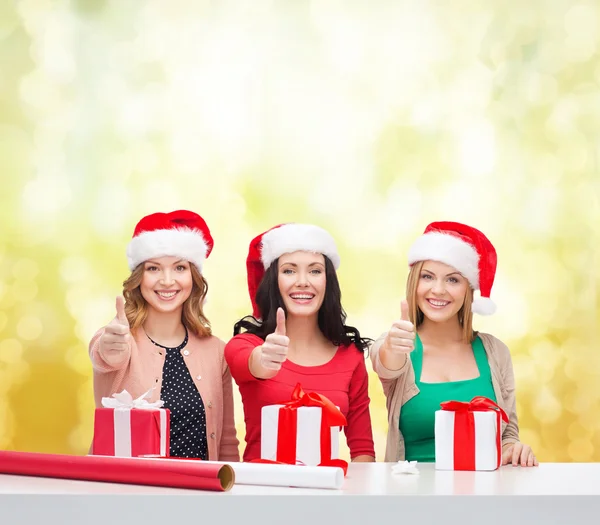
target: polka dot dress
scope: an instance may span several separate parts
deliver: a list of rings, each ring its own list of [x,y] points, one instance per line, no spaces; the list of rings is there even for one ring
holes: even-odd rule
[[[170,456],[176,457],[208,459],[208,449],[206,431],[206,417],[204,404],[180,351],[188,344],[188,334],[186,328],[186,335],[184,340],[178,347],[172,348],[162,346],[150,339],[153,343],[166,351],[166,356],[163,368],[163,376],[161,398],[164,402],[164,408],[170,409]]]

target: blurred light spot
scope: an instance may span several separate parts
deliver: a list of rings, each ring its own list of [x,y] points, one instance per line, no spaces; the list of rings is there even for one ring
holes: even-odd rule
[[[8,321],[8,317],[6,313],[2,311],[0,311],[0,332],[2,332],[6,326]]]
[[[552,103],[556,98],[558,94],[558,87],[557,82],[553,76],[541,74],[533,71],[529,77],[528,77],[526,85],[526,91],[529,102],[536,105],[543,105]]]
[[[569,440],[574,441],[578,439],[584,439],[588,440],[592,438],[593,434],[590,430],[585,428],[579,423],[575,422],[570,425],[568,431]]]
[[[48,177],[44,178],[38,178],[26,184],[22,197],[23,201],[23,205],[30,215],[35,218],[55,214],[65,207],[71,200],[71,191],[67,182],[58,177]]]
[[[23,349],[21,342],[16,339],[5,339],[0,342],[0,361],[9,364],[16,363],[22,359]]]
[[[33,316],[29,315],[21,318],[17,325],[17,333],[20,338],[24,340],[31,341],[38,339],[42,333],[43,327],[40,318]]]
[[[72,256],[62,260],[59,271],[63,280],[68,283],[74,283],[86,281],[89,278],[91,271],[87,260],[82,257]]]
[[[490,174],[493,170],[495,165],[495,136],[493,127],[486,120],[466,125],[459,130],[460,163],[465,174],[473,176]]]
[[[598,13],[594,6],[590,5],[581,4],[572,7],[566,14],[564,22],[566,32],[568,36],[565,41],[566,50],[568,59],[574,62],[583,62],[589,60],[596,51],[598,35]]]
[[[572,133],[568,140],[560,143],[557,149],[557,155],[564,168],[568,170],[582,171],[587,168],[588,158],[588,152],[589,144],[584,134],[580,133]]]
[[[104,185],[99,189],[95,198],[95,205],[92,211],[92,222],[95,232],[102,237],[114,239],[116,235],[121,234],[127,222],[130,206],[130,195],[129,190],[125,187],[115,183],[110,183]],[[145,202],[155,202],[159,197],[156,193],[153,200]],[[165,209],[163,204],[160,209]]]
[[[65,354],[64,359],[66,363],[70,368],[83,375],[88,375],[91,369],[91,364],[89,356],[87,352],[82,351],[81,345],[76,345],[78,346],[73,346],[68,349]]]
[[[14,4],[11,2],[0,2],[0,41],[6,38],[18,27],[19,21],[19,17],[15,8]]]
[[[568,454],[572,461],[577,462],[587,462],[591,460],[593,456],[594,452],[594,447],[589,439],[575,439],[569,443],[568,448]]]
[[[143,203],[155,202],[160,204],[160,210],[176,210],[180,201],[179,190],[167,177],[160,179],[149,180],[140,190],[137,195],[137,201]]]
[[[149,143],[138,141],[136,145],[131,152],[133,165],[136,170],[143,174],[148,174],[155,173],[159,165],[159,159],[155,148]],[[194,164],[194,169],[198,168],[197,158]]]
[[[38,291],[38,286],[34,281],[28,280],[15,280],[12,286],[13,296],[19,301],[25,303],[33,301],[37,295]]]
[[[14,264],[12,269],[12,273],[15,279],[28,280],[34,279],[38,275],[39,271],[38,265],[36,261],[29,259],[18,259]]]
[[[539,391],[538,394],[533,396],[532,408],[534,412],[534,417],[540,422],[546,424],[552,423],[556,421],[560,418],[562,411],[562,406],[550,388],[546,386],[542,386]]]

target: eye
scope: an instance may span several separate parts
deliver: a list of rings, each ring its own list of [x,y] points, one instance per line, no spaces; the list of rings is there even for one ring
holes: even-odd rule
[[[146,267],[146,271],[154,272],[158,270],[158,267],[156,266],[151,265]]]
[[[320,275],[322,272],[322,270],[317,268],[318,269],[315,269],[311,270],[311,273],[315,275]]]
[[[176,267],[176,271],[181,272],[187,270],[187,266],[183,265],[179,265]]]
[[[459,280],[455,277],[451,277],[447,280],[450,280],[448,281],[454,284],[459,283]]]
[[[286,275],[289,275],[293,273],[293,270],[290,268],[286,268],[282,270],[282,273]]]
[[[433,277],[429,274],[423,274],[422,273],[421,278],[427,280],[429,280]]]

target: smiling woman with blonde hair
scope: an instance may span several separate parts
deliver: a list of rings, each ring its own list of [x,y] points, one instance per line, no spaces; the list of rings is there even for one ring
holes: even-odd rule
[[[239,461],[238,443],[234,424],[232,378],[224,356],[224,342],[212,335],[210,324],[204,315],[203,308],[208,286],[202,274],[203,263],[212,251],[213,240],[205,221],[197,214],[184,209],[169,213],[157,213],[144,217],[137,225],[127,249],[127,256],[131,275],[123,284],[123,297],[116,297],[116,317],[95,334],[90,343],[89,350],[94,372],[94,390],[96,406],[100,407],[102,398],[126,389],[135,399],[152,389],[151,402],[161,399],[170,411],[170,456],[232,461]]]
[[[382,382],[387,401],[389,427],[385,461],[416,460],[423,462],[435,462],[434,417],[442,402],[451,400],[468,401],[477,396],[484,396],[496,402],[509,416],[509,424],[503,423],[502,434],[503,464],[536,466],[538,462],[529,446],[520,443],[516,407],[515,384],[511,357],[508,347],[494,336],[472,330],[472,313],[491,315],[496,308],[490,297],[497,264],[496,250],[485,235],[477,229],[456,222],[435,222],[426,227],[424,234],[412,245],[408,256],[410,268],[407,284],[407,300],[401,303],[401,318],[371,346],[372,366]],[[480,298],[474,298],[475,290],[480,292]]]

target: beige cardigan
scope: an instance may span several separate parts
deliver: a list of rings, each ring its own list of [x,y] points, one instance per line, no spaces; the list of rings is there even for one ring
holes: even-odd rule
[[[415,375],[411,360],[407,359],[405,364],[401,369],[393,371],[388,369],[381,363],[379,351],[387,335],[387,331],[379,337],[371,346],[370,353],[373,368],[381,380],[386,398],[386,404],[388,412],[388,431],[385,458],[385,462],[396,462],[405,459],[405,452],[404,439],[399,429],[401,407],[419,392],[415,382]],[[509,419],[509,424],[503,423],[502,442],[503,446],[519,441],[514,375],[510,353],[506,345],[492,335],[484,333],[478,333],[483,343],[487,356],[491,372],[493,388],[498,404],[506,413]]]
[[[213,336],[200,338],[189,332],[189,340],[187,346],[181,352],[198,391],[203,401],[206,414],[206,427],[209,460],[215,460],[235,462],[239,461],[238,441],[235,428],[232,380],[229,368],[224,358],[224,342]],[[149,401],[153,402],[160,398],[165,352],[151,343],[142,330],[138,330],[137,335],[131,339],[128,351],[123,353],[122,363],[112,365],[106,362],[100,352],[99,341],[105,329],[101,328],[93,337],[88,347],[93,367],[95,405],[100,408],[102,399],[125,389],[135,398],[141,396],[151,387],[156,387]]]

